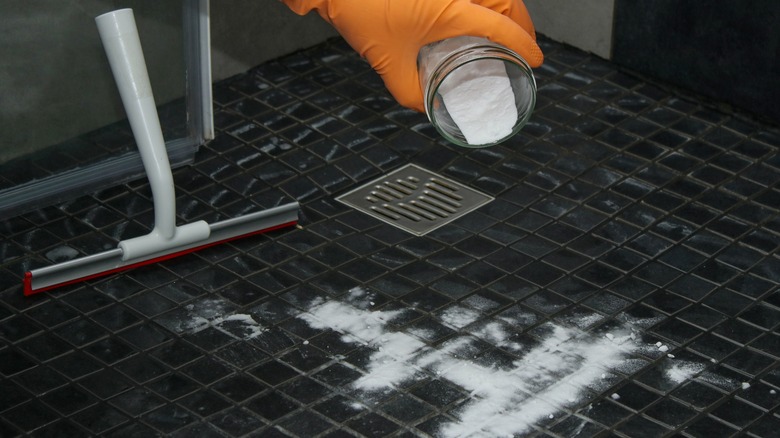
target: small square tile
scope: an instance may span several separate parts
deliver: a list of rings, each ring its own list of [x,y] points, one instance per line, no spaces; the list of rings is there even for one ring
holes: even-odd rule
[[[697,415],[696,411],[681,404],[668,399],[662,399],[649,408],[645,413],[652,418],[673,427],[678,427],[691,419]]]
[[[164,400],[150,391],[145,389],[137,388],[119,395],[111,399],[110,402],[114,407],[131,416],[136,416],[160,407],[165,404]]]
[[[606,427],[611,427],[631,415],[630,412],[614,403],[604,400],[593,404],[592,408],[588,411],[584,413],[590,419]]]
[[[201,356],[201,353],[195,348],[182,341],[176,341],[163,346],[153,351],[152,355],[163,363],[173,367],[177,367],[193,361]]]
[[[192,412],[204,417],[207,417],[224,410],[231,406],[231,403],[209,390],[200,390],[202,391],[195,392],[177,401],[177,404],[186,408]]]
[[[49,363],[55,370],[72,379],[76,379],[80,377],[85,376],[97,370],[102,369],[102,367],[96,360],[82,352],[77,350],[61,356],[57,358]]]
[[[432,406],[406,394],[402,394],[381,406],[382,411],[401,422],[407,423],[421,418],[433,412]]]
[[[71,417],[75,422],[79,424],[90,432],[96,435],[104,434],[105,432],[129,421],[129,418],[118,410],[106,404],[101,403],[81,411],[75,414]]]
[[[762,415],[762,411],[759,409],[736,399],[731,399],[716,408],[712,411],[712,415],[723,421],[738,427],[743,428]]]
[[[186,426],[197,420],[195,416],[187,411],[183,408],[175,405],[166,405],[161,408],[145,414],[142,417],[144,421],[163,433],[169,434]]]
[[[324,398],[328,394],[328,389],[324,386],[309,378],[302,377],[291,381],[279,387],[279,389],[287,395],[302,403],[308,404]]]
[[[387,436],[392,434],[399,429],[399,425],[392,421],[382,416],[372,412],[371,412],[352,420],[347,423],[350,428],[366,436]]]
[[[321,414],[336,422],[343,422],[360,414],[365,409],[355,402],[341,395],[338,395],[314,405],[314,409]]]
[[[194,392],[200,389],[199,385],[192,380],[178,373],[173,373],[162,377],[152,382],[147,383],[145,386],[166,399],[172,401]]]
[[[444,380],[437,379],[422,383],[409,390],[411,394],[438,408],[442,408],[466,397],[463,391]]]
[[[258,418],[248,410],[238,407],[234,407],[218,414],[211,418],[211,423],[223,431],[234,436],[241,436],[261,429],[265,424]]]

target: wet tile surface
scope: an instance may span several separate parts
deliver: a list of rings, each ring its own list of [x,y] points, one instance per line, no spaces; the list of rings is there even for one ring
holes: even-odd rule
[[[217,221],[296,200],[301,203],[300,226],[240,240],[153,265],[27,298],[22,297],[21,274],[26,270],[113,248],[120,239],[145,234],[153,218],[149,187],[144,180],[0,221],[0,340],[0,435],[203,436],[689,436],[773,436],[780,424],[780,287],[780,203],[780,131],[717,111],[626,74],[602,60],[544,40],[546,63],[538,71],[539,104],[530,124],[511,142],[484,150],[457,149],[442,142],[423,116],[397,107],[376,76],[343,42],[334,41],[259,67],[215,86],[217,138],[199,151],[195,165],[175,171],[179,219]],[[494,201],[420,238],[340,204],[334,198],[411,162],[495,197]]]

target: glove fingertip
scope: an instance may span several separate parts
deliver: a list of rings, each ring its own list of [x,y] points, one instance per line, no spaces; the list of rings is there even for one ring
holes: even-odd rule
[[[544,60],[544,55],[541,49],[535,42],[530,49],[528,58],[526,60],[531,68],[535,68],[539,67],[543,64]]]
[[[420,112],[424,112],[423,105],[423,100],[422,93],[419,87],[419,81],[416,77],[405,80],[398,78],[390,78],[390,74],[381,74],[386,87],[395,100],[402,106]]]
[[[541,66],[544,56],[541,49],[537,43],[532,27],[530,32],[507,16],[484,7],[469,3],[458,9],[452,9],[447,17],[450,29],[459,28],[462,34],[484,37],[499,44],[503,45],[519,54],[533,68]],[[440,39],[451,36],[445,33]]]
[[[395,99],[401,106],[414,110],[418,112],[425,112],[423,107],[422,98],[422,94],[417,90],[414,91],[410,90],[399,91],[397,90],[392,90],[388,87],[389,90]]]
[[[529,34],[522,29],[516,32],[507,34],[496,34],[489,38],[505,46],[519,54],[527,62],[530,67],[535,68],[540,67],[544,61],[544,55],[542,50],[535,39]]]

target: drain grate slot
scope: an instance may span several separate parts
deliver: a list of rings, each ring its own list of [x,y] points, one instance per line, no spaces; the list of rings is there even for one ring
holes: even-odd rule
[[[393,172],[338,197],[339,201],[383,221],[417,235],[423,235],[470,212],[493,200],[492,197],[415,165],[409,164]]]

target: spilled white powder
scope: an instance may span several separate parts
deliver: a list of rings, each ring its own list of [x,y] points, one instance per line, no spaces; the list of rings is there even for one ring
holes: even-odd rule
[[[47,259],[53,262],[61,262],[70,260],[74,259],[79,255],[78,251],[71,247],[66,245],[62,246],[59,246],[45,253]]]
[[[651,327],[664,320],[664,316],[649,316],[647,317],[631,315],[630,313],[624,312],[617,316],[618,320],[619,320],[633,327],[643,328],[647,328]]]
[[[402,312],[365,311],[339,302],[330,301],[316,305],[300,317],[312,327],[323,329],[329,328],[342,333],[342,342],[372,346],[377,350],[371,356],[370,372],[357,380],[355,387],[366,390],[378,390],[393,386],[410,377],[416,372],[416,368],[405,365],[421,347],[425,344],[414,336],[398,332],[385,333],[384,325]]]
[[[230,312],[234,307],[234,305],[224,299],[218,298],[206,298],[186,306],[187,311],[188,310],[193,314],[208,319],[215,318]]]
[[[239,322],[243,331],[242,339],[253,339],[266,332],[266,329],[257,322],[251,315],[245,314],[235,314],[222,318],[222,320],[216,324],[220,327],[224,324],[230,322]],[[232,330],[231,333],[235,333]]]
[[[571,318],[566,318],[565,320],[568,324],[572,324],[581,329],[584,329],[594,325],[600,321],[604,320],[604,316],[596,313],[592,313],[594,314],[578,315]]]
[[[480,315],[478,311],[460,306],[451,306],[439,315],[441,321],[450,326],[458,329],[462,328],[472,323],[478,319]]]
[[[482,145],[496,142],[510,135],[518,116],[514,95],[503,61],[491,59],[467,64],[453,71],[440,87],[443,102],[453,120],[458,126],[468,143],[472,145]]]
[[[690,379],[695,375],[701,372],[705,369],[705,365],[684,361],[676,361],[665,371],[666,378],[673,382],[678,384]]]
[[[740,387],[742,382],[728,376],[721,375],[705,369],[702,373],[697,376],[697,380],[700,380],[707,383],[711,384],[728,391],[732,391]]]
[[[520,351],[522,347],[518,342],[512,342],[507,340],[507,334],[504,329],[503,325],[497,322],[491,321],[481,327],[473,332],[477,336],[496,346],[502,347],[514,352]]]
[[[251,340],[268,331],[250,314],[232,314],[233,305],[223,299],[211,298],[202,300],[184,307],[188,312],[189,320],[181,322],[180,327],[184,332],[197,333],[210,327],[218,330],[235,339]]]
[[[190,327],[192,333],[197,333],[207,328],[212,327],[229,335],[234,338],[247,340],[256,338],[266,331],[251,315],[245,314],[231,314],[233,315],[220,316],[210,319],[197,316],[192,319]]]
[[[457,413],[458,421],[443,425],[438,434],[445,437],[486,436],[508,436],[529,430],[534,423],[576,405],[589,386],[607,371],[619,368],[625,358],[636,346],[629,335],[606,339],[587,336],[579,330],[550,324],[544,326],[547,334],[540,343],[527,351],[509,367],[499,368],[492,364],[483,364],[463,359],[463,352],[468,350],[474,338],[464,336],[450,340],[437,349],[430,348],[409,333],[386,331],[386,325],[403,311],[384,312],[358,309],[347,304],[331,301],[320,302],[299,316],[313,328],[335,330],[341,332],[343,342],[369,346],[374,349],[365,373],[352,384],[356,389],[367,391],[385,391],[421,374],[432,373],[457,385],[469,392],[471,397]],[[486,324],[485,332],[493,339],[507,339],[506,333],[501,333],[501,324]],[[466,319],[460,309],[447,313],[450,323],[462,324]]]
[[[339,302],[316,300],[307,312],[297,315],[313,328],[339,331],[345,343],[368,346],[373,350],[364,373],[352,383],[353,388],[364,392],[367,397],[376,392],[384,394],[389,390],[402,388],[411,379],[436,377],[450,382],[469,392],[469,399],[452,414],[458,421],[442,424],[436,435],[443,437],[489,437],[512,436],[529,432],[534,424],[546,418],[553,419],[560,413],[577,409],[589,393],[606,389],[616,374],[630,374],[639,370],[631,364],[647,364],[630,357],[636,353],[659,349],[664,343],[646,344],[630,326],[615,328],[607,336],[595,337],[579,329],[548,323],[534,329],[540,343],[523,351],[517,349],[518,359],[508,366],[473,361],[483,349],[472,335],[453,337],[433,349],[411,334],[388,330],[388,325],[406,311],[372,311]],[[740,382],[709,372],[704,364],[679,360],[668,360],[664,378],[678,384],[694,378],[725,388],[738,388]],[[437,315],[450,327],[468,326],[480,319],[468,308],[454,305]],[[510,339],[504,324],[488,321],[479,328],[484,340],[495,344]],[[362,411],[367,406],[356,401],[352,408]],[[620,400],[620,393],[610,393],[609,398]],[[358,291],[353,291],[349,298],[358,298]],[[742,386],[746,390],[750,385],[746,381]]]

